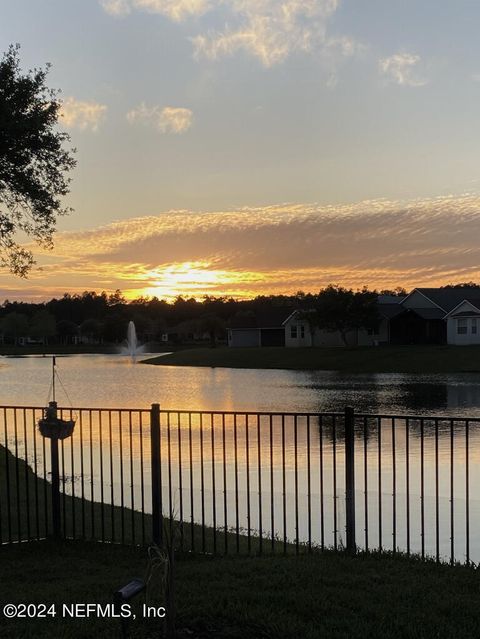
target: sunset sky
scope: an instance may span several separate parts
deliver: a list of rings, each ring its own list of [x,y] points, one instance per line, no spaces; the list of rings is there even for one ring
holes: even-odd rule
[[[402,0],[68,0],[2,0],[0,27],[1,50],[18,41],[24,68],[52,64],[47,84],[63,91],[62,127],[68,130],[78,153],[68,204],[76,211],[59,222],[53,253],[36,250],[38,269],[25,281],[0,272],[0,299],[44,299],[67,292],[123,290],[128,296],[227,295],[246,297],[261,293],[316,291],[331,282],[353,287],[433,286],[455,281],[480,280],[480,42],[478,35],[480,4],[467,0]]]

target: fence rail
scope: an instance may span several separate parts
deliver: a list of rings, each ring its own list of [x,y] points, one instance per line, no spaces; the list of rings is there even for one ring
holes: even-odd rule
[[[480,502],[472,488],[480,483],[480,418],[356,414],[352,409],[330,413],[258,412],[166,410],[155,404],[150,410],[95,408],[58,409],[61,417],[77,420],[72,438],[58,441],[58,476],[55,448],[38,433],[37,424],[44,410],[37,407],[0,406],[0,543],[9,543],[51,535],[138,544],[163,543],[165,535],[172,536],[180,549],[216,553],[308,552],[316,548],[380,549],[417,554],[447,561],[480,561]]]

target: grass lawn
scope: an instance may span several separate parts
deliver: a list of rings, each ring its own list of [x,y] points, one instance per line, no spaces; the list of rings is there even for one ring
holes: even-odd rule
[[[472,639],[479,636],[480,618],[478,607],[480,592],[478,570],[461,566],[453,567],[398,557],[380,556],[352,557],[326,552],[301,557],[216,558],[187,555],[176,560],[176,593],[178,637],[308,639],[324,637],[330,639],[360,639],[419,638]],[[147,565],[146,549],[97,543],[40,541],[0,548],[2,578],[0,582],[0,603],[55,603],[59,612],[63,603],[112,603],[112,593],[135,576],[144,576]],[[58,614],[57,618],[9,620],[0,617],[1,637],[24,638],[60,637],[64,638],[119,637],[119,621],[110,619],[64,619]],[[159,622],[141,619],[142,594],[133,605],[138,618],[131,621],[131,637],[160,637]],[[148,594],[157,605],[164,603],[157,585]]]
[[[265,369],[326,370],[357,373],[378,373],[382,372],[421,373],[480,372],[480,346],[425,346],[394,346],[345,348],[288,348],[276,347],[254,348],[199,348],[180,351],[167,355],[145,360],[143,363],[176,366],[196,366]]]

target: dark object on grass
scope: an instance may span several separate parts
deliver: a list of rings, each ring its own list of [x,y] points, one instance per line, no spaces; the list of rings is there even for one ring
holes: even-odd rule
[[[146,584],[141,578],[135,578],[122,587],[114,592],[113,598],[114,600],[115,613],[120,614],[122,604],[127,603],[133,598],[146,590]],[[126,639],[128,630],[128,618],[123,616],[120,618],[121,628],[121,633],[122,639]]]
[[[118,590],[114,594],[114,602],[119,604],[127,602],[145,590],[146,586],[145,582],[139,578],[135,578],[124,586]]]

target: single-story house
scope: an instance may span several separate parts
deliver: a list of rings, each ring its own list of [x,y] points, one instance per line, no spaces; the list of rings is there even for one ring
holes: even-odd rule
[[[480,344],[480,289],[475,287],[454,288],[416,288],[404,298],[379,294],[377,302],[379,320],[377,328],[352,330],[347,335],[347,344],[353,346],[374,346],[384,344]],[[320,346],[331,347],[344,346],[340,333],[321,330],[308,321],[308,311],[289,308],[276,308],[255,314],[247,313],[233,318],[228,329],[228,346],[274,346],[299,347]]]
[[[284,323],[292,313],[292,308],[282,308],[278,307],[253,313],[249,313],[239,314],[231,319],[227,327],[227,334],[228,346],[233,347],[254,347],[277,346],[285,346],[285,332]]]
[[[434,343],[465,344],[476,343],[476,333],[472,333],[472,316],[458,316],[458,312],[474,312],[461,305],[471,300],[474,308],[476,300],[480,304],[480,289],[473,287],[461,287],[459,288],[416,288],[400,302],[404,311],[392,320],[390,342],[395,344],[428,343]],[[456,331],[460,320],[460,334]],[[463,332],[466,325],[467,333]],[[470,322],[463,323],[470,318]]]
[[[327,331],[314,326],[308,320],[308,313],[296,310],[284,321],[285,331],[285,346],[290,347],[316,346],[331,347],[341,347],[345,345],[338,331]],[[347,333],[346,338],[348,346],[372,346],[389,343],[390,337],[390,320],[402,312],[401,302],[402,298],[388,295],[379,295],[377,302],[379,321],[377,327],[369,329],[363,329],[353,330]]]
[[[344,343],[338,331],[327,331],[319,328],[307,319],[310,311],[288,308],[273,308],[265,311],[241,313],[231,319],[227,328],[228,346],[235,347],[281,346],[292,348],[316,346],[333,347],[343,347]],[[390,323],[392,318],[403,311],[400,297],[380,295],[378,299],[379,322],[377,327],[370,329],[351,330],[346,337],[348,346],[365,345],[372,346],[390,342]]]
[[[313,346],[336,347],[344,346],[340,333],[337,331],[333,332],[323,330],[315,326],[308,321],[308,312],[295,310],[290,315],[284,322],[285,342],[285,347],[308,347]],[[350,331],[346,337],[348,345],[355,346],[357,343],[357,338],[356,331]]]

